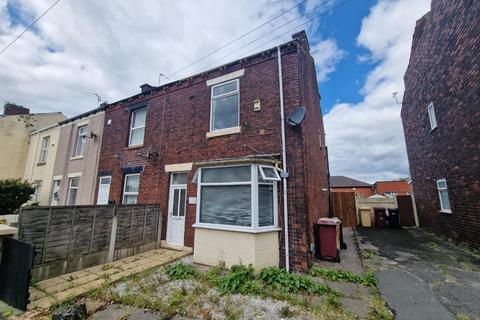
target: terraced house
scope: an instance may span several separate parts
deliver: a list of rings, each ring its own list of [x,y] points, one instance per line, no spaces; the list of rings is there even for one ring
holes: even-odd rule
[[[328,211],[327,173],[323,124],[314,61],[309,52],[309,44],[304,32],[300,32],[288,43],[187,78],[158,87],[143,84],[138,94],[106,106],[102,145],[100,155],[97,190],[99,199],[106,196],[111,203],[159,203],[162,209],[164,246],[193,248],[195,261],[206,265],[251,263],[258,267],[285,264],[285,256],[293,269],[306,269],[314,254],[313,223],[321,216],[326,216]]]

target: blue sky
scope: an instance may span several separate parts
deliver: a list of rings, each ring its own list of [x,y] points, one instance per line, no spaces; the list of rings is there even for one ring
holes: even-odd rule
[[[328,10],[332,11],[309,23],[306,28],[316,65],[332,174],[349,176],[370,182],[381,179],[395,179],[409,175],[399,105],[392,100],[392,92],[399,92],[400,101],[403,91],[403,75],[408,63],[410,46],[416,20],[429,10],[430,0],[350,0],[345,2],[340,0],[308,0],[305,5],[294,7],[302,0],[199,0],[195,1],[143,0],[130,1],[62,0],[0,57],[0,100],[14,102],[30,107],[33,112],[49,112],[60,111],[71,117],[98,106],[97,94],[105,101],[112,102],[140,92],[138,86],[143,83],[158,84],[160,73],[168,75],[266,21],[284,12],[279,18],[180,73],[177,78],[183,78],[290,40],[292,34],[301,30],[312,18]],[[53,4],[54,0],[0,0],[0,48],[4,47],[25,29],[27,25]],[[248,43],[260,36],[261,40],[245,48]],[[278,29],[293,18],[295,22]],[[397,46],[390,46],[401,40],[405,42]],[[270,41],[264,48],[257,45]]]

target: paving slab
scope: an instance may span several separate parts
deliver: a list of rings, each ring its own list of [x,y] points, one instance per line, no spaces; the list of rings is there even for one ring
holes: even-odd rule
[[[144,253],[118,260],[114,262],[88,268],[53,278],[38,282],[35,287],[29,289],[31,293],[28,309],[31,310],[35,308],[49,308],[51,304],[63,301],[84,294],[105,284],[120,280],[122,278],[151,269],[155,267],[170,263],[176,260],[191,254],[190,252],[178,251],[167,249],[157,249],[150,252]]]
[[[128,306],[113,304],[105,308],[104,310],[96,312],[91,319],[96,320],[126,319],[131,320],[156,320],[161,318],[161,313],[146,311],[143,309]]]

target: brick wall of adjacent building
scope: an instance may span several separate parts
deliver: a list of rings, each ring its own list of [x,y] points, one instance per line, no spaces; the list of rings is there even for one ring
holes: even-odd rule
[[[159,203],[163,213],[163,239],[166,234],[169,185],[169,174],[165,172],[165,165],[223,158],[248,156],[262,154],[277,154],[280,160],[281,146],[279,89],[277,55],[276,48],[264,53],[167,86],[162,87],[109,106],[105,112],[105,124],[100,158],[99,175],[112,174],[110,200],[121,203],[123,180],[122,166],[144,166],[140,181],[139,203]],[[310,251],[312,221],[321,215],[327,215],[327,193],[321,190],[327,188],[325,159],[318,138],[324,134],[313,60],[300,46],[307,47],[306,38],[298,42],[292,42],[282,48],[282,54],[285,113],[288,114],[298,106],[305,105],[307,112],[304,124],[296,128],[286,125],[287,162],[289,174],[288,189],[291,260],[292,266],[297,269],[306,269],[312,255]],[[210,90],[205,81],[240,69],[244,69],[244,75],[240,78],[240,133],[207,139],[205,134],[209,131],[210,115]],[[144,144],[141,148],[127,148],[130,107],[148,104]],[[185,246],[193,246],[196,204],[187,204],[185,231]],[[196,185],[192,181],[195,169],[189,172],[187,190],[188,197],[195,197],[197,193]],[[283,212],[282,189],[280,181],[278,187],[279,206],[278,211],[280,227],[283,227]],[[252,105],[255,100],[261,100],[261,111],[255,112]],[[283,230],[279,234],[283,260]],[[144,158],[149,153],[156,153],[149,159]]]
[[[431,11],[419,20],[416,25],[409,65],[405,77],[406,90],[403,101],[402,115],[410,167],[420,224],[424,228],[475,248],[480,248],[480,80],[480,2],[468,0],[451,1],[447,0],[432,0]],[[439,213],[440,203],[436,185],[436,179],[446,178],[452,210],[452,214]],[[438,127],[431,132],[427,110],[427,106],[431,101],[434,105]]]

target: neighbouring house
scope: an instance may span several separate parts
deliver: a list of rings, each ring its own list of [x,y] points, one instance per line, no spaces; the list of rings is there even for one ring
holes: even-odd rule
[[[390,197],[394,197],[398,195],[409,195],[413,193],[412,191],[411,184],[406,180],[394,180],[392,181],[376,181],[372,186],[372,194],[379,195]]]
[[[0,155],[0,179],[15,178],[20,178],[24,177],[27,154],[29,149],[30,133],[43,128],[47,127],[65,119],[65,117],[61,112],[43,113],[30,113],[30,109],[11,103],[4,103],[4,113],[0,117],[0,144],[2,147],[2,151]]]
[[[187,78],[157,87],[143,84],[139,94],[108,105],[106,109],[97,183],[98,200],[107,197],[110,202],[118,204],[160,204],[163,215],[163,245],[179,248],[193,248],[195,261],[206,265],[251,263],[256,267],[285,264],[295,270],[306,270],[314,255],[313,226],[317,219],[328,214],[327,172],[324,131],[314,61],[309,52],[309,45],[304,31],[293,35],[293,40],[284,44]],[[288,216],[288,224],[284,224],[284,215]],[[281,155],[285,149],[286,163]],[[295,115],[286,122],[295,109]],[[289,229],[285,240],[285,227]]]
[[[100,107],[79,115],[65,120],[59,123],[59,128],[61,139],[58,146],[55,165],[52,178],[50,181],[52,188],[51,205],[73,205],[104,204],[108,204],[108,198],[102,196],[97,200],[95,189],[96,187],[97,173],[103,132],[104,120],[104,104]],[[104,178],[101,182],[105,182]]]
[[[363,197],[368,197],[373,194],[372,189],[372,185],[368,183],[344,176],[330,176],[330,185],[332,192],[354,192],[356,196]]]
[[[480,249],[480,78],[480,2],[463,0],[454,1],[440,0],[432,0],[430,11],[417,21],[414,34],[409,64],[404,78],[405,90],[401,115],[404,129],[411,175],[420,225],[427,230],[468,245],[473,248]]]
[[[35,131],[30,134],[30,138],[23,178],[35,184],[35,192],[32,198],[32,202],[41,205],[49,205],[50,203],[52,183],[51,185],[59,139],[59,127],[58,123],[45,128],[40,129]]]

